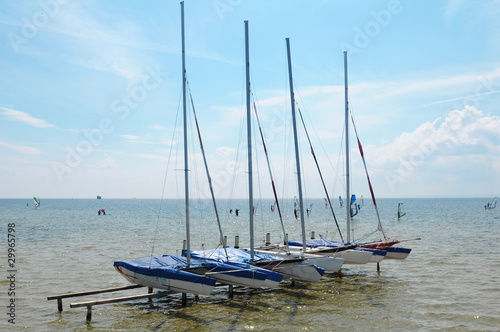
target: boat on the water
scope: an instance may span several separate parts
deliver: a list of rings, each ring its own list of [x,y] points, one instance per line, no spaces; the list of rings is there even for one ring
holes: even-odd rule
[[[192,259],[190,255],[189,208],[189,179],[187,129],[186,91],[187,83],[185,64],[184,19],[184,3],[181,3],[182,61],[183,111],[184,119],[183,123],[184,139],[184,171],[186,222],[186,257],[170,254],[159,257],[150,257],[126,261],[115,261],[114,266],[126,279],[136,284],[186,293],[206,295],[210,293],[214,286],[216,281],[225,284],[250,287],[261,287],[265,282],[267,275],[247,264],[226,264],[220,261],[201,259]],[[208,180],[212,194],[211,180],[206,163],[199,127],[196,119],[197,128],[206,168]],[[219,229],[222,244],[223,239],[222,230],[219,223]],[[218,221],[218,216],[214,197],[212,196]],[[193,106],[193,112],[196,116]]]

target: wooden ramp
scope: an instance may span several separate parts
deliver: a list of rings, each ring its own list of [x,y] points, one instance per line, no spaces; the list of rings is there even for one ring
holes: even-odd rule
[[[168,292],[153,293],[153,288],[148,287],[148,294],[144,294],[121,297],[100,300],[72,303],[70,305],[71,308],[83,307],[87,307],[87,322],[91,322],[92,310],[92,306],[106,304],[129,301],[146,298],[155,298],[162,297],[172,294]],[[122,291],[132,289],[146,287],[139,285],[130,285],[130,286],[107,288],[103,289],[74,293],[68,293],[51,296],[47,297],[47,300],[57,300],[58,310],[60,312],[64,311],[63,310],[62,300],[66,298],[78,297],[98,294]]]

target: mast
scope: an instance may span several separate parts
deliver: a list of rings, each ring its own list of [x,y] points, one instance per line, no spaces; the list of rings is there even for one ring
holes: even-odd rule
[[[186,224],[186,239],[187,259],[187,263],[189,266],[191,260],[190,249],[190,239],[189,216],[189,194],[188,161],[187,129],[187,123],[186,100],[186,85],[187,77],[186,79],[185,60],[185,47],[184,24],[184,3],[182,0],[181,5],[181,29],[182,51],[182,72],[183,80],[182,84],[183,90],[183,126],[184,136],[183,135],[184,142],[184,167],[185,189],[185,202]]]
[[[292,74],[291,59],[289,38],[286,38],[287,53],[288,61],[289,80],[290,90],[291,103],[292,117],[294,138],[294,142],[296,161],[297,179],[298,183],[299,205],[299,209],[300,213],[302,234],[303,251],[305,254],[306,250],[305,223],[303,207],[302,187],[299,156],[298,143],[295,108],[295,104],[293,86],[293,79]]]
[[[345,125],[346,147],[346,198],[349,203],[350,201],[350,187],[349,166],[349,124],[348,117],[349,119],[348,112],[348,83],[347,60],[347,51],[344,51],[344,65],[345,87]],[[347,236],[347,242],[350,243],[350,218],[351,220],[350,211],[350,204],[346,204]]]
[[[248,21],[244,21],[245,27],[245,55],[246,77],[246,100],[247,122],[247,133],[248,165],[248,171],[249,193],[249,212],[250,234],[250,247],[252,261],[254,258],[254,223],[253,190],[252,158],[251,126],[251,118],[250,95],[250,76],[249,53],[249,42],[248,25]]]

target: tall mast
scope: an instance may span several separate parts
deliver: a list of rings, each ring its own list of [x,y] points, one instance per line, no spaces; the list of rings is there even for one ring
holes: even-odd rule
[[[350,199],[351,201],[350,192],[349,164],[349,123],[348,118],[349,120],[348,101],[348,82],[347,59],[347,51],[344,51],[344,65],[345,87],[345,119],[346,153],[346,199],[347,205],[346,203],[347,237],[347,242],[350,243],[350,218],[351,220],[350,211]]]
[[[251,118],[250,95],[250,76],[249,53],[249,46],[248,25],[248,21],[244,21],[245,27],[245,54],[246,76],[246,99],[247,121],[247,133],[248,165],[248,171],[249,193],[249,212],[250,234],[250,247],[252,261],[254,258],[254,223],[253,190],[252,158],[251,126]]]
[[[286,38],[287,53],[288,61],[289,80],[290,90],[291,103],[292,117],[294,138],[294,142],[296,161],[296,166],[298,186],[299,202],[299,208],[301,221],[302,235],[303,251],[305,254],[306,250],[305,222],[303,207],[302,186],[299,155],[298,144],[295,107],[293,83],[290,48],[289,38]]]
[[[187,263],[189,266],[191,257],[190,252],[190,239],[189,216],[189,197],[188,156],[187,131],[187,123],[186,100],[186,85],[187,77],[186,79],[185,60],[185,47],[184,24],[184,3],[182,0],[181,5],[181,29],[182,51],[182,71],[183,81],[182,85],[183,89],[183,123],[184,137],[183,135],[184,143],[184,167],[185,189],[185,202],[186,224],[186,237],[187,259]]]

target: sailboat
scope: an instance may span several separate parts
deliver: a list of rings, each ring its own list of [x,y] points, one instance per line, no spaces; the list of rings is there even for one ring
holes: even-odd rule
[[[274,198],[282,228],[283,234],[285,240],[285,244],[267,244],[258,248],[255,248],[255,252],[259,254],[272,255],[285,259],[302,259],[306,258],[309,262],[323,269],[328,272],[338,272],[343,264],[344,260],[345,259],[333,257],[327,257],[320,255],[309,254],[302,250],[294,247],[290,248],[287,242],[287,235],[285,230],[277,193],[271,168],[269,156],[264,137],[257,110],[254,103],[255,114],[265,155],[273,191]],[[305,231],[305,222],[303,210],[301,203],[303,201],[301,187],[299,189],[299,199],[294,196],[294,213],[296,219],[300,219],[303,233]],[[313,204],[310,204],[307,210],[308,217],[312,210]],[[287,37],[287,48],[289,52],[289,41]],[[297,174],[300,175],[300,168],[298,168]],[[300,218],[298,217],[300,208]]]
[[[361,143],[358,137],[358,146],[363,162],[373,203],[377,214],[378,222],[377,230],[383,234],[384,240],[374,243],[364,243],[351,241],[351,220],[353,213],[351,206],[353,199],[351,198],[351,204],[346,205],[347,241],[330,241],[322,238],[307,240],[307,246],[310,246],[316,250],[322,252],[328,252],[328,250],[335,250],[338,246],[354,245],[360,248],[351,251],[366,252],[371,256],[368,261],[378,263],[385,258],[402,259],[406,258],[412,250],[408,248],[392,247],[402,241],[388,238],[385,234],[383,230],[373,190],[366,166],[364,155]],[[349,158],[350,151],[349,142],[349,118],[348,95],[347,57],[347,52],[344,52],[345,95],[345,126],[346,148],[346,197],[351,197],[350,189]],[[344,256],[346,265],[351,262]],[[301,245],[301,242],[295,242],[294,245]],[[357,137],[356,127],[354,126],[355,131]],[[347,251],[342,252],[347,254]]]
[[[303,253],[320,255],[324,257],[343,259],[345,264],[364,264],[370,261],[371,257],[373,256],[373,252],[365,251],[351,250],[358,246],[355,244],[344,244],[340,242],[326,246],[324,242],[321,244],[316,243],[314,239],[306,240],[305,233],[305,226],[302,222],[302,241],[291,241],[287,243],[292,247],[301,248]],[[296,163],[297,177],[299,196],[299,205],[303,207],[302,200],[302,185],[298,147],[297,129],[295,111],[295,101],[294,97],[292,73],[289,41],[287,38],[288,65],[290,80],[290,89],[293,127],[294,135]],[[326,206],[330,208],[333,217],[337,226],[340,236],[342,236],[338,225],[330,198],[310,139],[302,115],[299,109],[299,112],[310,147],[310,150],[315,162],[319,175],[321,179],[326,196]],[[303,209],[300,209],[301,220],[304,219]]]
[[[375,209],[378,221],[378,225],[377,230],[382,233],[384,240],[376,243],[361,243],[357,242],[361,248],[372,249],[376,250],[373,254],[382,253],[380,250],[386,251],[385,258],[400,259],[405,259],[412,250],[408,248],[394,247],[393,246],[400,243],[401,241],[395,239],[391,239],[387,237],[383,229],[375,197],[370,179],[367,168],[363,150],[352,116],[351,117],[358,144],[359,151],[362,159],[371,196]],[[349,173],[349,154],[350,150],[349,145],[349,114],[348,91],[347,50],[344,54],[345,93],[345,122],[346,144],[346,184],[347,198],[349,195],[350,188]],[[347,242],[351,243],[350,234],[350,210],[347,208]]]
[[[40,199],[36,197],[33,197],[35,208],[36,210],[40,205]]]
[[[497,197],[496,197],[491,201],[493,202],[488,202],[485,206],[485,210],[491,210],[495,208],[497,203]]]
[[[191,258],[189,220],[189,191],[187,129],[186,94],[186,88],[187,82],[185,66],[184,15],[184,3],[181,1],[182,51],[183,94],[184,140],[184,171],[186,222],[186,257],[177,255],[169,254],[158,257],[150,257],[127,261],[115,261],[114,265],[117,271],[132,283],[156,288],[165,289],[174,292],[190,293],[204,295],[210,294],[216,282],[232,285],[255,287],[259,287],[263,285],[268,275],[247,264],[227,264],[223,262],[212,260]],[[203,150],[198,124],[197,125],[200,143]],[[208,179],[211,184],[210,176],[206,167]],[[222,242],[222,232],[220,228]]]
[[[304,257],[287,252],[281,255],[281,252],[271,252],[263,249],[257,250],[254,245],[254,213],[249,213],[250,237],[250,249],[224,248],[228,255],[228,260],[233,262],[246,263],[271,271],[280,273],[288,279],[315,282],[319,281],[326,269],[319,267]],[[246,70],[246,97],[247,119],[248,168],[249,186],[249,211],[254,211],[254,206],[253,200],[252,145],[251,134],[252,130],[251,119],[249,55],[248,21],[245,21],[245,38]],[[209,257],[218,259],[222,258],[223,251],[219,249],[214,250],[194,251],[195,257]],[[276,207],[281,217],[281,213],[277,198],[275,201]],[[274,182],[272,182],[273,186],[273,191],[275,192]],[[268,284],[277,285],[270,281]]]

